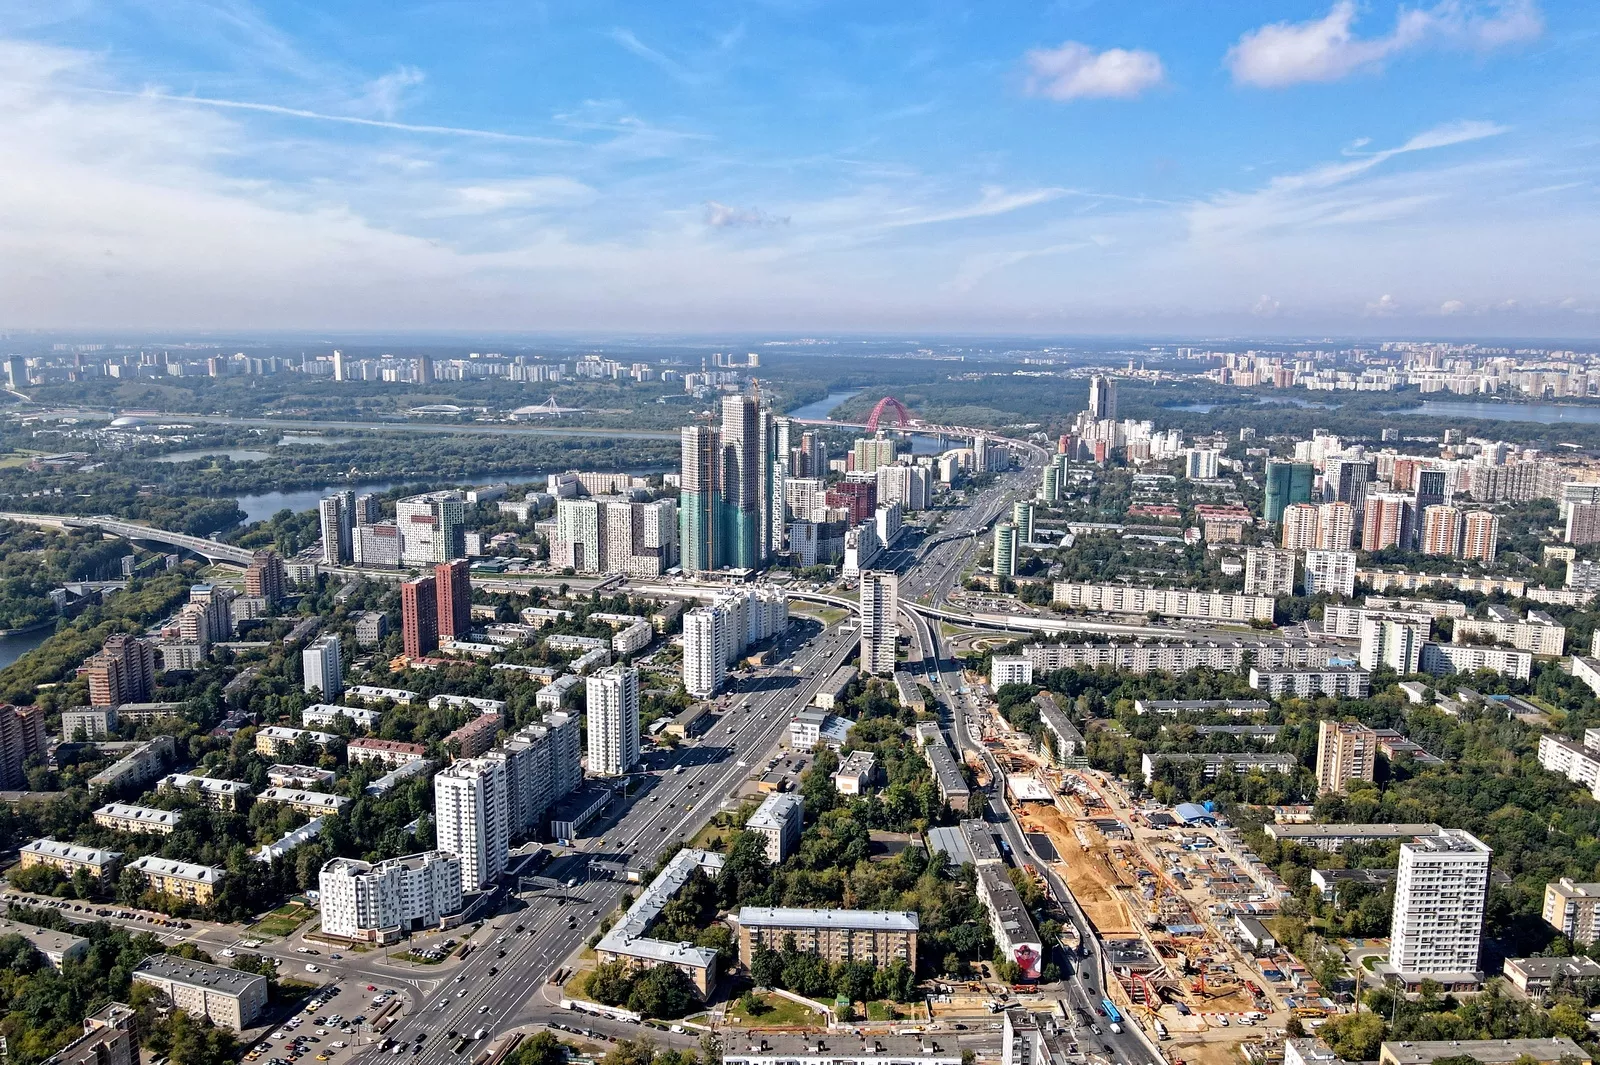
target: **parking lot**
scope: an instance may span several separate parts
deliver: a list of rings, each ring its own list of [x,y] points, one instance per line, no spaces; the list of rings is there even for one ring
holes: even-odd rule
[[[256,1029],[245,1060],[267,1065],[292,1065],[307,1058],[319,1063],[348,1061],[371,1044],[382,1039],[381,1029],[393,1025],[406,1001],[397,988],[353,977],[340,983],[327,983],[295,1008],[278,1016],[275,1025]],[[298,965],[285,961],[280,967],[280,977],[316,981],[324,970],[315,957]]]

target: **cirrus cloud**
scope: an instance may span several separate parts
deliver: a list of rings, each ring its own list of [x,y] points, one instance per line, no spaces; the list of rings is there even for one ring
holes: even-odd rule
[[[1353,0],[1338,0],[1326,16],[1301,23],[1277,22],[1249,31],[1228,51],[1225,61],[1236,84],[1273,88],[1308,82],[1333,82],[1359,71],[1380,68],[1386,61],[1406,51],[1431,46],[1487,50],[1536,38],[1543,32],[1543,19],[1534,0],[1502,0],[1487,7],[1465,0],[1442,0],[1430,8],[1400,9],[1393,30],[1379,37],[1360,37],[1353,31],[1358,8]]]
[[[1026,88],[1027,94],[1060,101],[1088,98],[1131,99],[1162,83],[1166,75],[1159,56],[1150,51],[1113,48],[1098,52],[1086,44],[1069,40],[1057,48],[1029,50],[1025,58],[1029,71]]]

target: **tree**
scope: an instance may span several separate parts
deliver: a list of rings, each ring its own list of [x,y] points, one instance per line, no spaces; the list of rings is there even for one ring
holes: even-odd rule
[[[687,976],[674,965],[656,965],[638,977],[628,998],[628,1009],[647,1017],[674,1019],[688,1013],[696,1000],[694,987]]]
[[[646,1038],[620,1040],[601,1060],[601,1065],[652,1065],[656,1052],[655,1044]]]
[[[783,978],[784,960],[781,954],[764,945],[758,945],[753,952],[750,967],[752,980],[759,987],[783,987]]]
[[[564,1065],[567,1056],[565,1047],[550,1031],[540,1031],[519,1045],[507,1065]]]
[[[1381,1016],[1369,1012],[1329,1020],[1320,1030],[1320,1034],[1339,1057],[1349,1061],[1375,1061],[1384,1035],[1384,1022]]]

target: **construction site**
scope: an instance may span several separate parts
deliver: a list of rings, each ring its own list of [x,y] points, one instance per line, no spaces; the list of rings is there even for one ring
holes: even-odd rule
[[[1118,781],[1085,768],[1064,768],[1030,737],[1014,732],[991,706],[982,717],[980,740],[1006,772],[1008,802],[1037,852],[1066,884],[1104,944],[1119,1004],[1154,1037],[1169,1062],[1214,1065],[1239,1061],[1242,1052],[1258,1059],[1264,1044],[1280,1043],[1290,1011],[1313,1022],[1333,1009],[1297,962],[1257,933],[1253,938],[1241,930],[1265,928],[1254,918],[1274,916],[1279,898],[1272,875],[1244,847],[1242,839],[1209,823],[1188,823],[1155,807],[1134,805]]]

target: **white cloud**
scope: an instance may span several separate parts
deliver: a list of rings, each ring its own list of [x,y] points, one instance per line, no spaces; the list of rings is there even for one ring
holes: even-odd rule
[[[1252,315],[1265,318],[1276,317],[1281,309],[1281,302],[1269,295],[1263,294],[1256,300],[1251,309]]]
[[[1439,314],[1448,316],[1461,314],[1467,309],[1466,305],[1462,300],[1452,299],[1446,301],[1439,306]]]
[[[572,205],[591,201],[596,194],[593,188],[571,178],[551,176],[483,183],[455,188],[453,198],[454,210],[469,213],[485,213],[511,209],[528,210]]]
[[[399,109],[407,90],[421,84],[426,80],[423,72],[415,67],[403,66],[391,72],[381,76],[368,83],[360,101],[364,109],[376,114],[387,120],[393,120]]]
[[[1399,304],[1391,294],[1384,294],[1374,301],[1368,302],[1365,306],[1365,314],[1372,317],[1393,317],[1400,312]]]
[[[1379,37],[1359,37],[1353,29],[1358,7],[1353,0],[1338,0],[1325,17],[1301,23],[1277,22],[1249,31],[1229,50],[1225,61],[1236,83],[1270,88],[1309,82],[1334,82],[1361,70],[1376,69],[1395,56],[1414,49],[1431,46],[1486,50],[1534,39],[1542,33],[1544,23],[1534,0],[1502,0],[1487,7],[1469,0],[1442,0],[1430,8],[1401,9],[1391,32]]]
[[[903,209],[880,223],[885,227],[896,228],[994,216],[1044,203],[1062,196],[1066,190],[1054,188],[1041,188],[1014,192],[998,187],[990,186],[983,189],[980,199],[975,203],[958,207],[929,211],[922,209]]]
[[[735,228],[762,228],[789,224],[789,217],[776,218],[756,208],[737,208],[714,201],[706,201],[705,224],[710,227],[718,229]]]
[[[1131,99],[1164,82],[1164,68],[1155,52],[1114,48],[1099,52],[1080,42],[1069,41],[1054,49],[1033,49],[1024,57],[1029,71],[1026,87],[1027,94],[1060,101],[1088,98]]]

